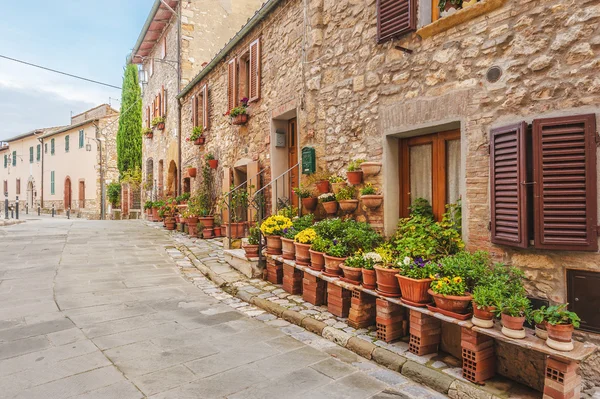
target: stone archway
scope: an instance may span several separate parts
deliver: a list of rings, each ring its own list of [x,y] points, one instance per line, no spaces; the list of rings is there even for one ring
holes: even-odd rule
[[[175,161],[171,160],[169,164],[167,180],[166,192],[166,196],[175,196],[177,187],[176,188],[177,182],[177,167],[175,163]]]
[[[67,176],[65,180],[64,189],[64,209],[66,210],[71,208],[72,198],[72,194],[71,181],[70,177]]]

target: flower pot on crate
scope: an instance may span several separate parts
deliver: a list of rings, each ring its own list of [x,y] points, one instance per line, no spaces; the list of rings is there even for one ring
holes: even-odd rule
[[[215,226],[213,229],[215,238],[216,237],[221,237],[222,233],[221,228],[221,226]]]
[[[363,268],[362,271],[362,286],[367,289],[375,290],[376,288],[376,272],[373,268],[372,270]]]
[[[218,165],[218,160],[214,159],[210,160],[208,160],[209,166],[212,169],[217,169]]]
[[[380,173],[382,167],[382,163],[376,162],[362,162],[360,166],[364,176],[372,176],[376,175]]]
[[[204,136],[200,136],[200,137],[194,140],[194,144],[198,146],[199,145],[204,145],[205,143],[206,138]]]
[[[164,222],[167,230],[175,230],[176,226],[176,221],[174,217],[166,217]]]
[[[361,170],[357,171],[347,171],[347,179],[350,185],[358,185],[362,183],[363,177],[363,172],[364,171]]]
[[[367,208],[371,209],[375,209],[381,206],[381,205],[383,201],[383,195],[362,195],[360,198],[362,202]]]
[[[315,183],[315,185],[317,190],[320,194],[324,194],[329,192],[329,181],[327,180],[322,180]]]
[[[335,215],[337,213],[338,207],[338,202],[336,201],[331,201],[327,202],[323,202],[322,204],[327,214],[331,215]]]
[[[318,271],[322,271],[324,268],[325,263],[324,258],[325,253],[314,251],[311,249],[309,250],[310,258],[310,263],[309,267],[313,270]]]
[[[240,238],[244,236],[245,230],[245,224],[242,222],[238,222],[236,223],[232,223],[231,226],[231,234],[232,238]]]
[[[341,274],[341,264],[348,258],[344,257],[342,258],[331,256],[324,254],[325,269],[324,274],[330,277],[339,277]]]
[[[332,191],[334,194],[338,194],[339,191],[343,188],[347,186],[347,183],[345,182],[340,182],[336,183],[331,183]]]
[[[210,216],[206,217],[199,217],[199,222],[203,224],[205,228],[212,228],[214,225],[214,216]]]
[[[553,349],[560,351],[570,351],[574,349],[574,346],[572,342],[572,335],[575,327],[571,324],[561,324],[553,325],[547,322],[546,326],[548,337],[546,341],[546,345]]]
[[[152,221],[154,222],[158,222],[160,218],[159,219],[158,208],[153,208],[152,211]]]
[[[306,211],[310,212],[314,212],[318,204],[318,198],[309,197],[307,198],[302,198],[301,200],[302,206]]]
[[[309,253],[311,245],[309,244],[304,244],[296,242],[294,243],[295,247],[295,260],[298,265],[307,266],[311,265],[310,264],[310,253]]]
[[[197,237],[197,230],[198,218],[196,217],[189,217],[185,220],[188,225],[188,234],[192,237]]]
[[[294,260],[295,256],[295,250],[294,241],[295,240],[282,237],[281,239],[282,247],[282,255],[284,259],[289,260]]]
[[[279,236],[266,236],[267,246],[267,253],[270,255],[281,255],[282,253],[282,244],[281,237]]]
[[[197,168],[188,168],[187,170],[189,177],[194,178],[197,176]]]
[[[358,200],[339,200],[338,203],[341,210],[346,213],[351,213],[355,211],[358,207]]]
[[[378,266],[374,266],[376,273],[377,292],[384,296],[389,297],[400,297],[401,295],[400,287],[397,279],[395,275],[397,274],[398,270],[394,268],[386,268]]]
[[[232,124],[235,125],[242,125],[248,122],[248,114],[241,114],[232,118]]]
[[[258,253],[259,249],[259,245],[252,245],[248,244],[242,246],[245,252],[246,258],[250,259],[251,258],[256,258],[260,255]]]
[[[501,317],[502,325],[502,333],[508,337],[517,339],[521,339],[526,337],[526,333],[523,327],[525,320],[525,316],[519,317],[515,317],[502,313]]]
[[[449,312],[460,314],[465,314],[469,305],[472,301],[472,297],[469,293],[465,293],[466,295],[459,296],[438,294],[429,288],[428,293],[433,297],[436,307]]]
[[[400,275],[401,274],[395,274],[398,281],[402,295],[401,301],[410,305],[419,307],[423,307],[432,301],[431,295],[428,292],[432,279],[415,279]]]
[[[547,340],[548,336],[547,328],[546,326],[546,322],[544,321],[543,323],[537,324],[535,326],[535,335],[539,338],[545,340]]]
[[[362,274],[362,268],[354,268],[343,265],[340,266],[343,271],[344,276],[342,280],[348,283],[356,285],[360,285],[361,284]]]
[[[213,238],[214,236],[214,232],[212,228],[209,228],[205,227],[202,234],[204,239]]]
[[[474,302],[472,303],[473,309],[473,316],[471,320],[473,324],[479,327],[486,328],[492,328],[494,324],[493,320],[495,316],[494,311],[497,308],[493,306],[484,306],[479,309],[477,304]]]
[[[156,126],[157,129],[163,131],[165,128],[165,122],[159,122]]]

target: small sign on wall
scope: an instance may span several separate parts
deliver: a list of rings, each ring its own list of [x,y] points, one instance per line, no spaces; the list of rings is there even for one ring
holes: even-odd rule
[[[286,132],[284,131],[277,130],[276,133],[276,148],[285,148],[286,146]]]
[[[302,174],[309,175],[315,173],[316,169],[316,158],[315,149],[312,147],[303,147],[302,150]]]

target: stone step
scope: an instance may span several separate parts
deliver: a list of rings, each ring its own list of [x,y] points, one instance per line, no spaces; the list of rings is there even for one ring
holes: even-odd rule
[[[258,277],[262,276],[262,269],[259,267],[258,258],[246,258],[244,249],[224,249],[223,251],[225,260],[229,265],[243,274],[247,277],[250,278]]]

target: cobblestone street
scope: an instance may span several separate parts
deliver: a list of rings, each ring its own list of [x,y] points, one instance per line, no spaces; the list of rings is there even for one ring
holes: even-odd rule
[[[142,222],[102,222],[39,217],[22,224],[0,228],[0,385],[2,397],[11,398],[281,398],[309,397],[314,398],[434,398],[444,397],[327,340],[254,307],[222,290],[201,273],[166,232],[148,226]],[[222,264],[221,279],[234,279],[214,243],[200,256],[215,271]]]

